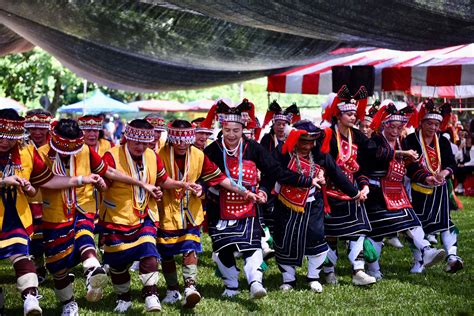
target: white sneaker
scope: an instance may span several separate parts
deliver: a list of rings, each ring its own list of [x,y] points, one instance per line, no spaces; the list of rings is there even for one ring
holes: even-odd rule
[[[449,255],[447,261],[447,265],[445,269],[446,272],[450,273],[454,273],[462,269],[463,269],[464,265],[463,260],[459,257],[455,255]]]
[[[377,281],[375,277],[369,275],[363,271],[362,270],[358,270],[352,277],[352,283],[355,285],[360,286],[364,286],[376,283],[376,281]]]
[[[103,288],[106,284],[108,280],[108,276],[103,268],[99,266],[95,268],[90,272],[88,274],[86,280],[86,284],[87,290],[86,297],[87,301],[91,302],[95,302],[99,301],[102,297],[103,293]]]
[[[161,311],[161,305],[158,296],[154,294],[150,295],[145,298],[145,307],[147,312],[154,311]]]
[[[323,288],[320,282],[316,281],[313,281],[309,282],[310,289],[314,292],[318,293],[322,293],[323,289]]]
[[[333,272],[328,272],[330,273],[325,273],[325,280],[326,284],[331,285],[336,285],[338,283],[337,280],[336,274]]]
[[[286,292],[293,290],[293,286],[289,284],[285,283],[281,285],[280,288],[281,291]]]
[[[38,299],[42,297],[29,294],[27,294],[24,301],[24,315],[27,316],[37,316],[42,315],[42,310],[39,305],[39,301]]]
[[[266,290],[261,283],[257,281],[258,282],[253,282],[250,287],[250,298],[253,299],[257,299],[265,297],[267,295],[267,291]]]
[[[222,294],[222,296],[227,298],[231,298],[241,293],[240,292],[239,290],[234,290],[226,288]]]
[[[366,274],[367,273],[370,276],[374,277],[377,280],[375,281],[380,281],[383,277],[383,275],[380,270],[374,271],[376,270],[367,270]]]
[[[444,249],[439,249],[428,247],[426,247],[423,252],[423,264],[426,268],[430,267],[443,260],[445,256],[445,252]]]
[[[194,285],[189,285],[191,286],[186,287],[184,291],[184,297],[183,308],[193,309],[199,302],[201,300],[201,296],[199,292],[196,289]]]
[[[175,290],[167,290],[165,298],[161,301],[165,304],[173,304],[181,300],[182,298],[182,297],[179,291]]]
[[[463,194],[464,192],[463,184],[461,183],[459,183],[455,189],[455,191],[454,189],[455,193],[459,194]]]
[[[114,312],[123,313],[124,313],[132,306],[132,302],[130,301],[118,300],[116,301],[117,305],[114,310]]]
[[[128,269],[131,271],[139,271],[139,261],[134,261],[130,268]]]
[[[413,264],[411,270],[410,268],[410,273],[417,274],[422,273],[424,270],[423,261],[415,261]]]
[[[433,245],[438,243],[438,241],[435,235],[430,234],[426,236],[426,239]]]
[[[392,237],[394,238],[389,238],[387,241],[387,243],[395,248],[400,249],[404,247],[404,246],[401,242],[398,237]]]
[[[64,305],[63,306],[61,316],[78,316],[79,314],[78,304],[74,301],[72,301]]]

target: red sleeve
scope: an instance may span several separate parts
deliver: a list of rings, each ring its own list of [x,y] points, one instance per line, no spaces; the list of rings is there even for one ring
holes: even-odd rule
[[[111,153],[110,152],[106,152],[103,156],[102,159],[106,164],[112,168],[116,168],[114,159]]]
[[[115,143],[111,141],[109,141],[109,142],[111,146],[111,148],[115,146]]]
[[[213,186],[217,185],[226,179],[226,177],[220,170],[217,165],[212,162],[205,154],[204,156],[204,160],[201,173],[201,179],[206,182],[207,186]]]
[[[156,152],[157,164],[157,172],[156,185],[158,185],[161,183],[165,182],[168,177],[167,173],[161,160],[157,153]]]
[[[47,166],[41,158],[39,154],[36,149],[33,149],[33,165],[32,172],[30,176],[30,181],[33,186],[40,186],[50,181],[54,176],[52,172]]]
[[[104,176],[107,170],[108,166],[103,160],[100,156],[93,148],[89,146],[90,150],[90,160],[91,172],[100,175],[101,177]]]

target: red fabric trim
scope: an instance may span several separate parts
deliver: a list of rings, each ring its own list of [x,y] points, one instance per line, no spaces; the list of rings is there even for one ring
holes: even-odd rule
[[[382,90],[387,91],[403,91],[410,90],[411,85],[411,81],[412,71],[411,67],[390,67],[382,69]]]
[[[319,92],[319,84],[320,74],[318,73],[311,73],[303,76],[302,85],[302,93],[305,94],[318,94]]]
[[[451,86],[460,85],[461,81],[462,65],[453,65],[449,66],[431,66],[427,68],[427,76],[426,81],[428,86]]]
[[[267,91],[270,92],[280,92],[284,93],[286,89],[286,75],[278,74],[280,75],[269,76],[267,82]]]

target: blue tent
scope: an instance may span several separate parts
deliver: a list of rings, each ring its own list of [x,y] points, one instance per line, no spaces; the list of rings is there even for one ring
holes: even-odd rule
[[[87,114],[110,113],[118,113],[135,112],[139,112],[138,106],[130,104],[126,104],[106,96],[99,90],[95,90],[92,96],[81,101],[73,104],[61,106],[58,110],[59,113],[74,113]]]

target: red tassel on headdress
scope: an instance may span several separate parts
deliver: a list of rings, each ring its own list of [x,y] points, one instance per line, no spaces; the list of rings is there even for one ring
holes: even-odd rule
[[[440,131],[442,132],[446,131],[448,125],[450,120],[450,115],[445,115],[444,114],[443,119],[440,125]]]
[[[322,116],[322,120],[329,122],[331,122],[333,116],[335,116],[338,109],[337,106],[337,104],[341,102],[341,98],[340,100],[338,96],[335,96],[330,106],[328,106]]]
[[[308,132],[304,130],[299,130],[293,129],[295,130],[291,130],[288,136],[288,137],[282,147],[282,153],[285,154],[290,152],[290,154],[293,150],[298,140],[301,135],[306,135]]]
[[[260,140],[260,136],[261,134],[262,128],[255,128],[254,133],[255,140],[258,142]]]
[[[414,105],[413,107],[412,105],[413,111],[413,113],[411,113],[409,120],[407,124],[407,127],[411,127],[418,128],[419,124],[419,113]]]
[[[246,126],[248,129],[252,129],[256,128],[256,121],[255,112],[255,108],[254,104],[246,99],[244,99],[243,102],[248,102],[249,106],[250,104],[250,108],[247,112],[249,116],[250,120],[247,124]]]
[[[321,152],[326,154],[330,152],[330,144],[332,136],[332,129],[329,127],[328,127],[324,129],[324,135],[325,133],[324,139],[321,146]]]
[[[365,117],[366,113],[366,108],[368,103],[368,99],[366,98],[364,99],[362,99],[357,102],[357,106],[356,117],[360,120],[358,121],[363,121]]]
[[[204,128],[208,128],[210,129],[214,127],[212,126],[216,115],[217,103],[215,103],[211,108],[208,113],[204,121],[201,122],[200,126]]]
[[[374,116],[371,125],[370,123],[370,128],[375,131],[378,131],[381,124],[383,120],[387,117],[388,113],[386,111],[386,105],[385,105],[381,107]]]

